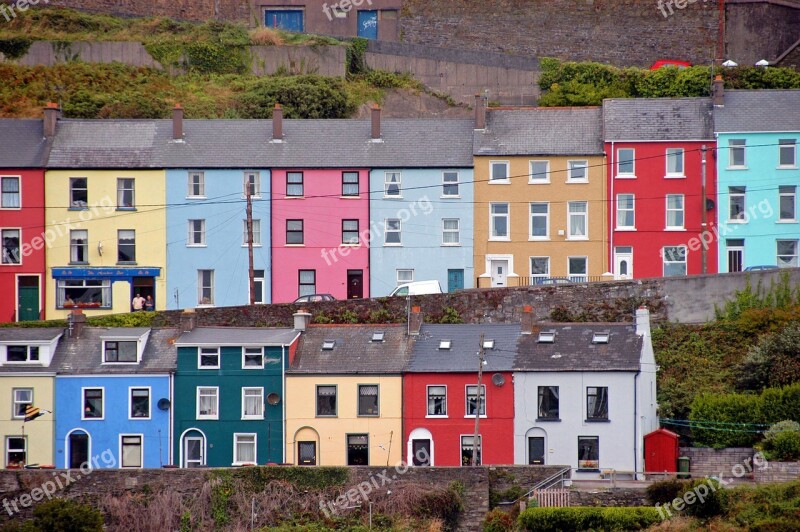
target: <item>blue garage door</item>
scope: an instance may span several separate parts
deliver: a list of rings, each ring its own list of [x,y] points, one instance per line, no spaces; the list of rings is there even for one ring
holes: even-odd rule
[[[265,27],[282,29],[287,31],[296,32],[302,32],[304,27],[303,22],[303,10],[267,10],[265,13]]]
[[[358,36],[364,38],[375,40],[378,38],[378,12],[375,10],[362,10],[358,12]]]

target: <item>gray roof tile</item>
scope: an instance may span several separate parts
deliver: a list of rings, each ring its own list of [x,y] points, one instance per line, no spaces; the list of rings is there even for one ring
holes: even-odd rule
[[[408,366],[407,372],[477,372],[480,334],[484,333],[484,340],[495,340],[494,348],[485,350],[485,359],[487,363],[484,367],[484,371],[511,371],[515,356],[517,340],[521,327],[517,324],[433,324],[422,326],[419,336],[413,347],[411,360]],[[441,340],[451,340],[451,349],[439,349]]]
[[[44,168],[47,160],[47,154],[51,142],[44,138],[43,127],[43,121],[30,119],[0,119],[0,168]]]
[[[295,339],[299,332],[289,328],[255,328],[233,327],[197,327],[191,331],[183,333],[175,342],[175,346],[244,346],[248,345],[273,346],[290,345]]]
[[[0,327],[0,342],[16,342],[20,341],[31,342],[47,342],[51,341],[60,335],[64,333],[64,328],[49,328],[27,327]]]
[[[606,141],[667,141],[690,140],[713,140],[713,120],[711,98],[665,98],[651,99],[639,98],[637,99],[608,99],[603,101],[603,114],[604,136]]]
[[[174,341],[180,334],[179,329],[172,328],[154,329],[150,331],[141,362],[137,364],[102,364],[102,338],[109,335],[110,328],[84,327],[79,338],[63,336],[56,350],[57,366],[59,374],[131,374],[164,373],[176,370],[177,359]]]
[[[724,96],[724,106],[714,106],[714,113],[715,128],[717,132],[800,132],[800,90],[726,90]]]
[[[75,120],[67,119],[58,121],[57,129],[47,168],[158,168],[162,167],[157,148],[158,144],[159,129],[165,129],[158,124],[165,121],[145,120]]]

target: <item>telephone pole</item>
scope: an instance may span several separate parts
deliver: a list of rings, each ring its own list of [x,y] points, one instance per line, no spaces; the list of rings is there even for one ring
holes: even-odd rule
[[[701,213],[702,217],[701,222],[701,232],[700,237],[703,244],[701,253],[702,261],[702,273],[707,274],[707,257],[708,251],[704,233],[707,229],[706,182],[706,155],[707,149],[706,145],[701,145],[701,202]]]
[[[246,215],[247,235],[248,259],[249,291],[249,305],[255,305],[255,289],[254,272],[253,249],[253,229],[252,206],[252,190],[253,186],[248,178],[246,185]]]
[[[479,445],[479,427],[482,398],[481,388],[482,384],[482,377],[485,353],[484,348],[484,333],[481,333],[479,343],[479,358],[478,375],[476,396],[475,427],[471,463],[472,467],[478,465],[477,461]]]

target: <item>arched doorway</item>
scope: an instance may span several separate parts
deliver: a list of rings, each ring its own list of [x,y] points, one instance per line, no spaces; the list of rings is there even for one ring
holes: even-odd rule
[[[434,441],[432,435],[428,429],[422,428],[417,428],[411,431],[407,444],[407,464],[415,466],[434,466]]]
[[[320,465],[320,453],[319,444],[320,440],[319,435],[315,429],[306,426],[299,429],[295,432],[293,440],[295,443],[295,464],[303,466],[313,466]]]
[[[535,427],[527,431],[526,436],[526,463],[530,465],[545,465],[547,462],[546,458],[547,452],[547,435],[545,430]]]
[[[89,461],[90,453],[90,436],[84,429],[74,429],[66,435],[66,462],[65,467],[69,469],[77,469]]]
[[[187,468],[206,467],[206,436],[200,429],[188,429],[181,434],[180,445],[180,467]]]

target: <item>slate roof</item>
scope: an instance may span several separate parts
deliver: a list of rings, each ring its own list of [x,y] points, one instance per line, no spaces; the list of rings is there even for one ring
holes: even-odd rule
[[[4,343],[9,342],[50,342],[59,335],[64,333],[65,328],[11,327],[0,327],[0,342]]]
[[[407,372],[464,372],[477,373],[480,334],[485,333],[485,340],[495,340],[494,349],[485,350],[485,359],[487,363],[484,367],[484,372],[499,371],[510,371],[513,365],[520,328],[518,324],[434,324],[421,326],[420,334],[413,347],[411,359],[407,368]],[[452,340],[450,350],[439,349],[440,340]]]
[[[407,365],[410,353],[410,345],[405,324],[385,324],[383,325],[310,325],[302,336],[294,363],[287,373],[302,374],[399,374]],[[374,332],[384,332],[384,342],[371,342]],[[334,340],[335,344],[333,350],[323,350],[322,345],[325,340]]]
[[[44,168],[47,160],[47,156],[51,141],[44,137],[43,120],[25,119],[0,119],[0,168]]]
[[[517,355],[514,364],[514,371],[639,371],[642,345],[642,338],[636,335],[636,324],[596,323],[584,323],[580,324],[538,324],[533,334],[520,336]],[[538,331],[549,331],[556,330],[555,342],[551,343],[539,343]],[[592,344],[593,332],[610,332],[609,342],[605,344]]]
[[[176,350],[173,344],[175,339],[180,335],[180,330],[175,328],[151,329],[140,364],[102,364],[102,337],[108,336],[109,328],[84,327],[80,338],[71,338],[66,335],[60,340],[54,361],[57,365],[59,374],[142,374],[163,373],[175,370],[177,361]]]
[[[714,113],[715,128],[717,132],[800,132],[800,90],[726,90],[724,94],[724,106],[714,106]]]
[[[581,108],[543,108],[512,110],[487,110],[486,129],[474,131],[474,139],[473,154],[477,156],[491,156],[538,155],[542,156],[577,155],[603,155],[602,120],[602,109],[598,107],[583,107]]]
[[[224,327],[197,327],[191,331],[182,333],[175,343],[175,347],[190,346],[244,346],[248,345],[273,346],[290,345],[294,340],[299,332],[289,328],[262,328]]]
[[[63,119],[58,121],[55,137],[47,166],[49,168],[162,168],[158,150],[159,145],[166,142],[166,121],[152,120],[83,120]]]
[[[608,99],[603,101],[603,124],[605,141],[668,141],[691,140],[714,140],[713,118],[711,98],[665,98],[651,99],[640,98],[636,99]]]

